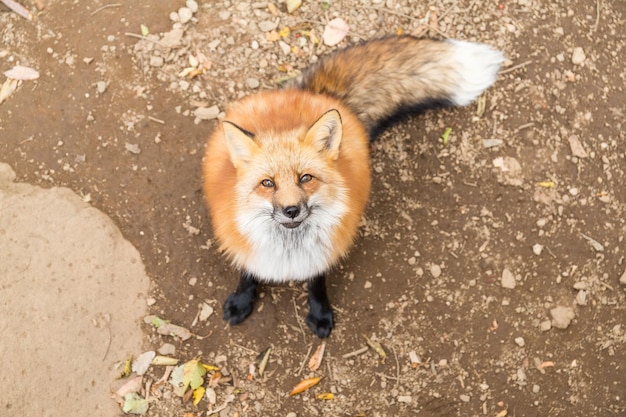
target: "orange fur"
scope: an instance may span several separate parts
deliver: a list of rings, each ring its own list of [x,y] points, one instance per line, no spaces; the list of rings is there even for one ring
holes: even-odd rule
[[[336,262],[347,253],[356,234],[358,225],[369,195],[370,181],[368,136],[356,116],[336,99],[299,90],[276,90],[262,93],[248,97],[233,105],[226,113],[226,120],[253,134],[261,147],[273,145],[268,138],[263,144],[262,138],[267,137],[271,138],[280,132],[297,131],[306,132],[323,114],[332,109],[338,110],[341,116],[343,132],[338,158],[333,161],[323,161],[329,170],[333,170],[347,189],[348,211],[332,235],[334,252],[332,263]],[[246,260],[252,250],[250,242],[239,231],[234,214],[237,198],[235,191],[239,179],[246,174],[246,167],[235,169],[230,157],[223,129],[220,125],[210,138],[203,163],[205,196],[210,211],[214,233],[220,243],[220,248],[240,267],[246,269]],[[319,185],[314,182],[302,186],[301,193],[314,194]],[[269,198],[268,190],[258,187],[253,191]],[[278,196],[288,202],[294,196]],[[295,146],[285,142],[282,146]]]

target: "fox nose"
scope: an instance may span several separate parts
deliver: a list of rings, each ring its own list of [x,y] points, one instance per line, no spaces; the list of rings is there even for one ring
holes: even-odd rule
[[[296,206],[289,206],[283,209],[283,214],[288,217],[292,219],[296,218],[300,213],[300,209]]]

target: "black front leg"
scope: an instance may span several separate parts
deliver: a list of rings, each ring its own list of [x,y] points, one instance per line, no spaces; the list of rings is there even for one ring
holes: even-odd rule
[[[230,325],[235,325],[240,323],[248,317],[252,313],[258,282],[255,276],[245,271],[243,271],[237,288],[235,292],[230,294],[224,305],[224,320],[228,321]]]
[[[320,338],[324,338],[329,336],[334,325],[334,321],[333,312],[328,299],[325,281],[325,275],[319,275],[308,282],[308,291],[309,313],[307,317],[307,323],[310,329]]]

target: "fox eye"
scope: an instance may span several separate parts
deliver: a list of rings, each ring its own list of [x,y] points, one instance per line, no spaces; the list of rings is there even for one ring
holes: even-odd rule
[[[275,184],[272,180],[268,179],[263,179],[260,184],[264,187],[268,188],[272,188],[276,185]]]
[[[305,174],[301,176],[299,182],[301,184],[303,184],[311,181],[314,178],[309,174]]]

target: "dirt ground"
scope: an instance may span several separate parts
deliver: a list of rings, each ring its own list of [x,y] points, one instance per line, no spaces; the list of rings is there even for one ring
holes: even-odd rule
[[[214,388],[215,405],[206,397],[196,406],[173,395],[167,384],[151,389],[148,416],[205,415],[224,404],[219,416],[626,416],[626,117],[626,4],[622,0],[510,1],[307,0],[291,14],[284,3],[233,1],[202,2],[186,23],[183,0],[121,2],[42,0],[21,2],[35,14],[32,23],[0,5],[0,70],[5,71],[18,64],[38,69],[41,78],[24,82],[0,107],[0,161],[11,164],[20,183],[69,187],[111,218],[140,253],[152,283],[148,311],[200,335],[185,341],[160,334],[145,324],[145,350],[157,350],[167,343],[176,347],[172,355],[184,362],[198,357],[219,367],[223,378]],[[223,300],[235,288],[238,276],[216,250],[202,196],[200,167],[206,140],[228,103],[259,90],[271,88],[334,48],[311,43],[310,31],[320,37],[325,24],[334,17],[344,17],[352,31],[339,46],[397,32],[480,41],[504,50],[509,60],[495,85],[486,92],[484,112],[475,105],[414,116],[385,131],[372,146],[373,190],[359,238],[349,257],[329,275],[329,295],[338,317],[320,370],[309,372],[305,361],[321,342],[302,325],[306,312],[306,292],[302,286],[265,287],[250,319],[231,329],[220,319]],[[299,380],[313,376],[324,377],[317,386],[293,398],[286,395]],[[264,376],[247,377],[260,352],[273,347]],[[388,357],[384,362],[374,349],[350,355],[367,345],[366,338],[380,342]],[[164,369],[152,366],[145,380],[155,383]],[[216,310],[204,321],[196,319],[204,304]],[[453,128],[445,144],[440,136],[447,128]],[[317,399],[317,394],[334,393],[331,400]]]

